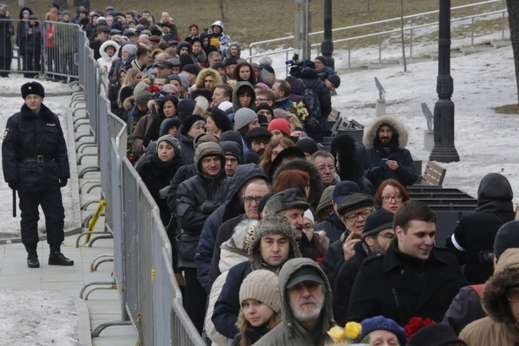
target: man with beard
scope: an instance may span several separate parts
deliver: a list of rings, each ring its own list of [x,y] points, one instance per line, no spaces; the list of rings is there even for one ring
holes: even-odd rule
[[[363,260],[370,255],[377,255],[385,252],[391,242],[395,237],[393,225],[394,214],[388,210],[381,208],[368,216],[362,233],[361,240],[355,244],[355,254],[341,266],[332,285],[333,309],[336,322],[340,325],[345,325],[347,318],[347,311],[352,288]]]
[[[251,130],[247,133],[245,137],[245,141],[248,147],[250,152],[254,152],[260,156],[264,153],[266,148],[270,142],[272,135],[272,133],[266,129],[261,127],[258,127]]]
[[[390,116],[382,116],[375,121],[366,131],[363,138],[363,143],[366,147],[366,158],[365,175],[373,184],[377,188],[383,180],[392,178],[397,180],[404,186],[408,186],[414,184],[418,178],[411,153],[404,147],[407,145],[408,137],[407,131],[401,122],[395,118]]]
[[[440,323],[452,300],[466,283],[465,279],[454,254],[448,249],[436,248],[434,244],[436,229],[436,215],[424,202],[413,200],[407,200],[398,210],[394,217],[393,227],[395,231],[396,238],[392,241],[384,254],[366,259],[363,263],[353,285],[347,317],[349,321],[361,321],[368,318],[380,315],[392,319],[401,326],[405,326],[411,317],[429,318]]]
[[[331,344],[331,338],[326,332],[335,325],[332,311],[330,286],[324,273],[316,262],[305,258],[297,258],[287,261],[281,270],[279,276],[280,298],[283,312],[282,316],[283,321],[253,345],[265,346],[270,345],[283,345],[287,346],[294,345],[318,345]]]

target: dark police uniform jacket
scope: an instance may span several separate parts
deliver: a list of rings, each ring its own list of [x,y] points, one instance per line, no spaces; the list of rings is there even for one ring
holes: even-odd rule
[[[391,244],[385,254],[374,257],[368,257],[363,263],[354,283],[348,310],[348,320],[360,322],[366,318],[382,315],[396,321],[399,325],[404,326],[409,323],[411,317],[430,318],[438,323],[442,321],[443,316],[449,307],[453,299],[462,287],[466,285],[466,281],[462,273],[455,256],[450,250],[435,247],[431,252],[428,259],[424,261],[400,252],[398,248],[397,238]]]
[[[31,191],[42,191],[59,187],[60,178],[70,178],[70,172],[66,145],[58,117],[42,103],[39,115],[34,114],[25,103],[19,112],[15,114],[8,119],[2,146],[2,163],[5,182],[19,182],[20,190]]]

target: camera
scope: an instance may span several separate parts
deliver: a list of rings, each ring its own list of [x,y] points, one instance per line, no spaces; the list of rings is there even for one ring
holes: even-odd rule
[[[303,66],[304,61],[299,61],[299,57],[297,53],[295,53],[292,58],[291,60],[286,60],[285,63],[287,65],[291,65],[290,69],[289,74],[297,78],[300,78],[301,71]]]

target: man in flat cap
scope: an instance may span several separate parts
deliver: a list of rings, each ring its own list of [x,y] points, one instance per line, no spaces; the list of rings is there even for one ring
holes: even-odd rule
[[[4,178],[12,190],[18,190],[19,206],[21,210],[21,233],[22,241],[28,253],[27,263],[29,268],[36,268],[40,266],[37,253],[38,235],[39,205],[45,214],[47,238],[50,248],[49,265],[61,265],[70,266],[75,263],[63,255],[59,249],[64,239],[64,220],[65,216],[60,188],[65,186],[70,176],[68,157],[66,145],[62,129],[57,115],[43,104],[45,93],[43,86],[36,82],[25,83],[21,88],[21,93],[25,102],[20,111],[8,119],[2,142],[2,162]]]

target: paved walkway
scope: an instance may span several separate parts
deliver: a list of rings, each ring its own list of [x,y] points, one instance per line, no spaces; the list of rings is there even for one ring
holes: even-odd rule
[[[85,285],[95,282],[112,282],[113,262],[105,262],[100,264],[95,272],[90,271],[92,260],[97,256],[105,254],[113,254],[113,243],[111,239],[101,239],[94,242],[92,247],[85,246],[75,247],[78,233],[67,236],[61,251],[76,263],[72,267],[49,266],[47,262],[49,253],[49,247],[46,241],[39,241],[38,251],[41,267],[37,269],[29,269],[26,264],[27,255],[23,245],[19,243],[6,244],[0,245],[0,289],[47,290],[60,292],[72,296],[75,301],[78,315],[79,345],[84,346],[90,345],[97,346],[126,346],[135,345],[137,341],[137,334],[132,326],[115,326],[106,328],[101,332],[99,337],[91,338],[91,330],[103,323],[121,320],[121,309],[119,295],[117,289],[93,289],[97,287],[109,287],[109,285],[100,285],[90,286],[85,292],[84,296],[89,295],[87,300],[80,299],[80,292]],[[98,199],[100,195],[99,188],[93,188],[88,192],[90,186],[95,186],[94,182],[99,179],[99,172],[88,174],[82,179],[71,178],[70,182],[78,187],[87,180],[94,183],[84,185],[83,192],[77,194],[77,200],[81,203],[87,200]],[[78,133],[69,133],[69,145],[70,161],[75,163],[74,137],[88,131],[88,126],[81,126]],[[96,157],[86,157],[77,168],[71,166],[71,172],[80,172],[85,166],[95,165]],[[46,100],[59,102],[68,108],[70,101],[70,96],[54,97],[47,95]],[[82,211],[80,216],[82,220],[96,209],[98,203],[92,203],[86,210]],[[96,231],[103,231],[103,220],[102,216],[97,223]],[[72,118],[70,114],[69,121],[69,130],[73,132]],[[83,236],[80,241],[80,245],[86,242]],[[84,141],[92,141],[87,136]],[[89,150],[95,151],[95,148]]]

